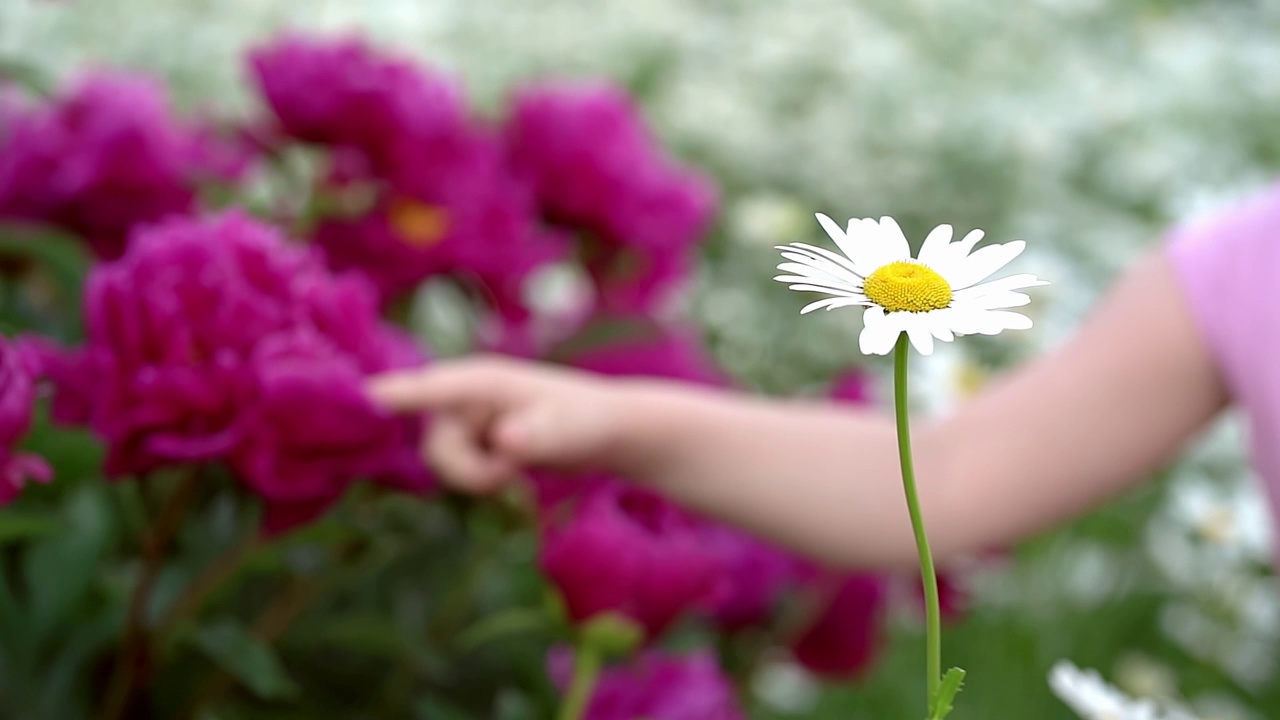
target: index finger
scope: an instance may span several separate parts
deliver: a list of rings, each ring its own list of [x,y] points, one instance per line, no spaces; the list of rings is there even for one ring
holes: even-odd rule
[[[388,372],[369,379],[365,386],[366,393],[375,404],[393,411],[428,411],[445,409],[493,395],[500,385],[500,373],[489,371],[482,364],[463,362],[443,363],[412,369]]]

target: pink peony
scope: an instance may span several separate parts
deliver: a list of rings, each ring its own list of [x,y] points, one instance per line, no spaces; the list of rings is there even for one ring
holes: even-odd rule
[[[874,377],[865,371],[858,369],[848,369],[837,376],[828,390],[827,397],[842,403],[865,406],[874,405],[877,401],[877,396],[874,384]]]
[[[196,203],[194,180],[203,173],[197,138],[172,116],[163,87],[147,78],[118,74],[101,74],[88,77],[49,104],[9,113],[9,130],[0,134],[0,217],[51,224],[83,236],[101,257],[113,258],[122,254],[127,236],[135,225],[191,211]]]
[[[568,254],[565,239],[540,227],[531,190],[512,175],[503,145],[469,119],[461,92],[455,82],[422,71],[407,61],[378,53],[358,40],[309,40],[287,37],[253,53],[251,60],[263,91],[287,137],[329,146],[333,168],[320,191],[338,199],[353,189],[373,192],[377,199],[369,213],[353,217],[327,217],[318,227],[314,236],[332,268],[362,272],[377,286],[385,303],[400,298],[428,277],[446,275],[463,281],[508,321],[523,322],[528,314],[523,299],[523,282],[533,270]]]
[[[704,604],[705,611],[718,626],[730,631],[743,629],[767,620],[784,593],[798,584],[807,569],[806,564],[794,555],[742,531],[724,525],[707,523],[699,532],[703,547],[716,557],[720,573],[716,591]]]
[[[421,429],[370,404],[362,388],[364,375],[355,359],[312,330],[269,336],[258,345],[251,361],[257,381],[256,400],[245,413],[243,439],[232,453],[232,465],[239,477],[268,503],[268,529],[303,521],[341,496],[354,477],[397,479],[408,464],[417,461],[413,443]]]
[[[648,651],[635,658],[626,666],[606,670],[600,678],[584,715],[584,720],[744,720],[746,716],[737,700],[733,686],[709,651],[700,651],[681,656],[657,651]],[[571,676],[573,657],[567,650],[557,649],[549,657],[549,669],[553,679],[562,689],[567,687]]]
[[[26,434],[30,426],[32,409],[35,401],[35,372],[23,348],[18,344],[0,339],[0,506],[8,504],[19,495],[29,480],[46,483],[52,478],[52,470],[46,461],[37,455],[15,452],[13,448]]]
[[[610,310],[645,311],[686,274],[694,246],[708,229],[718,204],[717,192],[707,179],[679,166],[664,153],[629,96],[619,88],[601,84],[539,84],[516,94],[506,136],[514,164],[532,182],[547,220],[588,234],[585,259],[600,287],[600,296]]]
[[[253,73],[284,134],[302,141],[358,150],[371,173],[381,177],[396,176],[411,166],[414,160],[442,145],[446,152],[467,124],[467,113],[461,88],[453,80],[425,73],[408,61],[379,53],[359,39],[312,39],[286,35],[271,44],[252,51],[249,59]]]
[[[235,211],[204,219],[177,219],[139,230],[123,259],[94,268],[85,295],[87,345],[71,354],[45,354],[45,370],[59,386],[61,420],[85,420],[108,443],[107,473],[116,477],[183,462],[231,461],[247,484],[273,503],[331,501],[356,475],[390,474],[386,479],[404,487],[426,488],[422,470],[404,459],[412,450],[412,429],[374,409],[361,394],[361,378],[367,374],[418,362],[422,358],[401,335],[378,319],[375,292],[360,277],[331,275],[312,252],[288,245],[278,232]]]
[[[718,570],[714,556],[701,547],[694,520],[654,494],[616,483],[594,484],[577,498],[571,517],[559,519],[553,511],[545,531],[540,559],[541,568],[561,592],[571,619],[579,622],[608,611],[624,614],[640,623],[651,637],[658,635],[687,610],[703,600],[715,587]]]
[[[856,675],[870,666],[881,643],[884,624],[888,579],[881,575],[849,575],[838,580],[830,600],[805,632],[794,642],[792,649],[796,660],[812,672],[829,677],[847,677]]]
[[[509,176],[497,146],[474,132],[454,139],[458,148],[444,156],[420,153],[413,172],[405,172],[386,190],[370,213],[353,219],[329,219],[319,226],[314,237],[333,268],[356,270],[368,276],[379,288],[385,301],[401,297],[428,277],[446,275],[466,283],[503,317],[521,322],[527,315],[523,295],[524,282],[532,272],[546,264],[566,257],[568,246],[564,239],[538,226],[528,190]]]

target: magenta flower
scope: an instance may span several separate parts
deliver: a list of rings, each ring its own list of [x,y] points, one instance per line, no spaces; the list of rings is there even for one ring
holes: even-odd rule
[[[830,600],[816,619],[792,646],[793,655],[804,667],[819,675],[838,678],[854,676],[869,667],[881,644],[884,624],[888,579],[881,575],[849,575],[838,580]]]
[[[238,476],[268,503],[268,530],[306,520],[342,496],[353,478],[398,478],[407,460],[417,460],[412,451],[419,428],[370,404],[362,388],[364,376],[356,359],[313,331],[301,330],[294,333],[269,336],[258,345],[251,361],[257,381],[256,398],[243,419],[243,439],[233,452],[232,465]]]
[[[561,520],[554,511],[544,532],[540,561],[542,569],[561,592],[571,619],[580,622],[610,610],[627,616],[640,623],[653,638],[715,589],[718,569],[715,558],[701,545],[694,521],[672,505],[653,494],[616,483],[592,484],[578,496],[571,516]]]
[[[264,150],[261,139],[255,136],[256,129],[231,123],[219,123],[211,121],[192,123],[188,136],[188,154],[200,180],[227,183],[234,183],[242,180],[261,158]]]
[[[700,651],[681,656],[657,651],[648,651],[635,658],[626,666],[609,669],[602,674],[582,720],[745,720],[746,716],[737,700],[732,683],[725,675],[710,652]],[[548,660],[551,677],[562,688],[567,687],[571,675],[572,653],[564,649],[552,650]]]
[[[313,253],[288,245],[276,230],[234,212],[199,220],[181,218],[137,231],[124,258],[94,268],[85,293],[87,345],[71,354],[45,354],[44,368],[59,387],[61,419],[84,419],[108,443],[107,473],[114,476],[142,473],[157,467],[187,462],[231,461],[246,483],[270,502],[323,504],[358,476],[390,475],[387,480],[408,488],[426,488],[424,472],[404,459],[412,450],[412,430],[372,408],[360,390],[363,375],[422,360],[405,338],[378,320],[375,292],[359,277],[331,275]]]
[[[827,396],[839,402],[856,405],[872,405],[877,402],[877,398],[874,384],[874,377],[864,371],[857,369],[849,369],[838,375],[828,390]]]
[[[118,74],[105,74],[88,77],[50,104],[11,113],[9,128],[0,138],[0,217],[51,224],[83,236],[100,257],[113,258],[122,254],[127,236],[135,225],[191,211],[195,202],[194,179],[202,173],[193,137],[171,114],[163,87],[147,78]]]
[[[585,350],[571,358],[570,364],[577,368],[606,375],[656,377],[714,386],[727,386],[730,380],[715,364],[692,328],[665,327],[640,330],[638,334]]]
[[[601,297],[610,310],[639,311],[646,310],[685,274],[694,246],[708,229],[718,204],[718,194],[707,179],[675,164],[650,133],[630,97],[623,90],[607,85],[542,84],[526,88],[515,96],[506,136],[516,168],[530,178],[547,220],[588,234],[586,260],[600,287]]]
[[[285,134],[301,141],[359,150],[371,174],[393,178],[412,166],[414,160],[442,145],[446,153],[466,126],[467,116],[462,90],[454,80],[425,73],[407,60],[379,53],[359,39],[312,39],[290,35],[251,52],[249,62],[260,89]]]
[[[333,268],[357,270],[372,279],[386,301],[402,296],[430,276],[448,275],[468,284],[504,318],[521,322],[528,316],[523,297],[524,282],[531,273],[546,264],[564,258],[569,250],[565,239],[538,226],[529,190],[510,177],[498,147],[480,134],[456,135],[455,148],[445,155],[420,154],[368,214],[354,219],[331,219],[321,224],[314,237]]]
[[[28,481],[47,483],[52,477],[52,470],[44,459],[34,454],[15,452],[14,447],[26,434],[30,426],[32,410],[35,400],[35,369],[20,344],[0,339],[0,507],[8,504],[18,496]]]
[[[785,592],[795,587],[807,571],[807,565],[796,556],[742,531],[723,525],[706,523],[699,532],[703,546],[716,557],[720,572],[716,590],[703,605],[710,618],[721,628],[732,631],[743,629],[767,620]]]

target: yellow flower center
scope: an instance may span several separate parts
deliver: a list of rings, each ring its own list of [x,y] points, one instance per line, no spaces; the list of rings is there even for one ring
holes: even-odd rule
[[[398,199],[392,202],[388,210],[390,224],[398,236],[409,245],[426,249],[436,244],[446,237],[449,226],[449,216],[447,211],[443,208],[407,199]]]
[[[948,307],[952,300],[952,290],[948,282],[939,274],[927,266],[913,262],[899,261],[880,267],[864,280],[864,292],[868,299],[890,312],[927,312]]]

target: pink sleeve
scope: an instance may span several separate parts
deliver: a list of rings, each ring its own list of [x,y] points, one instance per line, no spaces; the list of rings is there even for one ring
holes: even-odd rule
[[[1280,376],[1280,186],[1205,222],[1179,229],[1168,239],[1167,250],[1197,326],[1236,402],[1250,405],[1265,398],[1256,395],[1274,383],[1270,378]]]
[[[1251,463],[1268,493],[1273,513],[1280,516],[1280,187],[1205,222],[1182,229],[1172,234],[1166,247],[1192,316],[1238,408],[1243,412],[1249,428]]]

